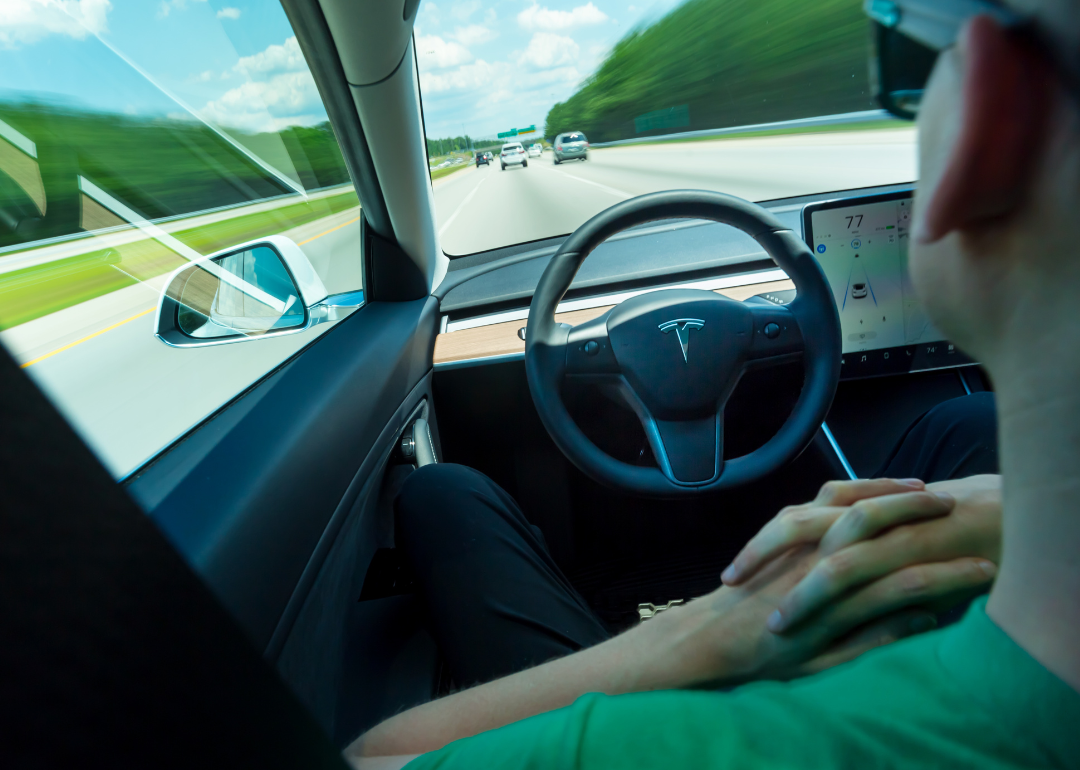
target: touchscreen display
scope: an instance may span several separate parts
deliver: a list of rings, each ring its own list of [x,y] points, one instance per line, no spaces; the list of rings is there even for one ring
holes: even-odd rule
[[[803,216],[807,239],[830,284],[839,314],[843,338],[844,370],[850,376],[855,368],[874,373],[954,365],[971,362],[951,346],[930,320],[915,292],[909,277],[907,259],[912,202],[910,192],[810,205]]]

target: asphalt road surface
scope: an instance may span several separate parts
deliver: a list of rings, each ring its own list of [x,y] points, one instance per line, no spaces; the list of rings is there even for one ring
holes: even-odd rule
[[[553,166],[550,153],[530,160],[529,168],[500,171],[499,165],[461,170],[433,184],[441,244],[449,254],[464,254],[570,232],[588,218],[615,203],[646,192],[677,188],[713,189],[756,200],[914,180],[916,173],[914,130],[885,130],[632,146],[593,150],[588,161]],[[174,349],[153,337],[154,309],[160,289],[159,280],[132,286],[0,333],[0,340],[47,393],[117,478],[126,476],[291,355],[331,327],[329,323],[296,334],[204,348]],[[358,209],[348,210],[284,233],[301,245],[332,293],[360,289]]]
[[[116,478],[123,478],[293,354],[333,326],[329,322],[295,334],[209,347],[180,349],[168,347],[153,335],[154,313],[160,289],[160,279],[123,289],[0,333],[0,340],[49,396]],[[361,289],[359,208],[353,208],[283,233],[299,243],[332,293]]]
[[[441,246],[448,255],[461,255],[568,233],[594,215],[616,203],[644,193],[672,189],[709,189],[757,201],[828,191],[912,181],[916,179],[916,129],[902,128],[639,145],[590,150],[588,161],[570,161],[554,166],[551,151],[530,160],[527,168],[509,167],[503,172],[498,163],[458,171],[435,185],[434,192]]]

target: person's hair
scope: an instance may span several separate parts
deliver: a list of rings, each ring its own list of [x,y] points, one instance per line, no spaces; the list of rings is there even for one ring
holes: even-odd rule
[[[1075,56],[1080,57],[1080,0],[1005,0],[1005,4],[1014,10],[1027,15],[1033,15],[1041,22],[1041,26],[1060,40],[1063,44],[1063,50],[1071,52]]]

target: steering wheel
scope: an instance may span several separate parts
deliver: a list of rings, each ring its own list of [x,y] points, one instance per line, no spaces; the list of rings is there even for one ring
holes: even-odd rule
[[[684,190],[648,194],[617,204],[584,223],[565,241],[544,270],[532,300],[527,323],[525,360],[529,387],[540,418],[557,446],[584,474],[613,489],[655,497],[689,496],[734,487],[766,476],[797,457],[810,442],[831,407],[841,367],[841,334],[838,314],[829,284],[815,258],[800,238],[765,209],[736,197],[708,191]],[[600,317],[574,327],[554,321],[555,310],[587,256],[608,237],[641,223],[669,218],[700,218],[733,226],[752,236],[789,276],[797,288],[797,298],[787,306],[756,305],[733,300],[711,291],[692,289],[655,290],[627,299]],[[723,455],[723,408],[742,375],[750,368],[793,360],[802,354],[805,377],[800,397],[783,427],[765,444],[749,454],[725,462]],[[641,422],[659,468],[626,464],[601,451],[578,427],[564,405],[560,391],[565,377],[596,381],[629,405]]]

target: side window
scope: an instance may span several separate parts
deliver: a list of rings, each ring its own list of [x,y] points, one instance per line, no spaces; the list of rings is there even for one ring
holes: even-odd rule
[[[109,2],[25,3],[16,23],[0,22],[0,342],[47,393],[117,478],[126,476],[290,356],[310,343],[363,302],[359,202],[314,83],[279,0],[252,0],[240,6],[181,0],[113,0]]]

